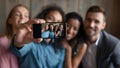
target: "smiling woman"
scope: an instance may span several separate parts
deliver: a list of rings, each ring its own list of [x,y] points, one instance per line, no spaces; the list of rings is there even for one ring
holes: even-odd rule
[[[32,68],[63,68],[64,59],[65,53],[65,49],[61,46],[60,48],[56,49],[55,50],[54,43],[54,39],[43,39],[42,41],[39,39],[42,39],[40,38],[37,38],[37,42],[35,38],[28,38],[33,36],[31,35],[30,34],[30,32],[25,28],[24,30],[24,27],[22,27],[17,30],[19,30],[15,37],[14,44],[11,44],[11,49],[14,54],[18,57],[20,58],[18,59],[23,61],[19,61],[20,64],[20,68],[27,68],[25,67]],[[38,19],[35,19],[34,22],[26,23],[27,24],[31,24],[31,25],[35,24],[39,25],[37,24],[42,24],[48,22],[54,23],[58,22],[62,22],[63,20],[64,13],[62,9],[58,6],[54,6],[56,5],[52,6],[47,6],[47,8],[46,8],[37,16]],[[26,41],[30,39],[33,41]],[[53,31],[53,28],[52,30],[48,31],[50,32]],[[18,42],[22,44],[15,43]],[[22,32],[23,30],[24,32],[24,33]],[[45,34],[49,33],[48,32],[46,33]],[[55,32],[51,33],[53,34]],[[27,37],[29,35],[31,36]],[[47,41],[50,40],[50,42]],[[41,20],[40,18],[42,18]],[[38,41],[40,40],[40,42]],[[35,40],[32,40],[33,39]]]
[[[65,13],[73,11],[73,10],[81,14],[83,18],[85,15],[85,13],[88,7],[94,4],[94,5],[98,4],[96,5],[100,5],[104,7],[107,11],[107,20],[109,23],[107,26],[106,30],[116,36],[119,37],[120,33],[120,26],[119,28],[120,23],[118,22],[120,22],[119,17],[120,19],[120,13],[119,15],[120,9],[119,10],[120,3],[119,5],[120,1],[120,0],[111,0],[108,2],[106,2],[106,0],[99,1],[99,0],[96,1],[92,0],[83,0],[85,1],[79,0],[75,0],[73,4],[73,1],[71,0],[61,0],[63,1],[59,0],[1,0],[0,3],[0,9],[3,9],[0,12],[0,34],[3,33],[5,27],[4,26],[5,24],[4,23],[6,18],[8,14],[10,9],[15,5],[19,3],[23,4],[29,7],[31,12],[30,15],[31,13],[31,18],[34,18],[41,9],[39,9],[43,7],[44,8],[43,6],[50,4],[54,5],[58,5],[62,7],[65,12]],[[112,26],[112,31],[111,29]],[[87,6],[86,4],[87,2]]]
[[[29,12],[26,6],[20,4],[18,5],[17,5],[14,7],[13,8],[9,14],[6,22],[6,30],[4,34],[5,35],[0,35],[0,68],[18,68],[18,64],[17,59],[11,52],[9,49],[12,36],[15,34],[16,34],[17,29],[16,31],[17,27],[18,29],[19,24],[27,22],[29,19]]]
[[[65,18],[65,22],[67,23],[66,31],[67,31],[66,35],[67,33],[65,40],[64,39],[63,44],[66,49],[66,53],[65,64],[65,68],[78,68],[79,64],[80,64],[85,52],[86,52],[87,46],[87,45],[84,40],[85,40],[85,36],[83,26],[83,22],[82,18],[79,14],[75,12],[71,12],[71,13],[66,14]]]

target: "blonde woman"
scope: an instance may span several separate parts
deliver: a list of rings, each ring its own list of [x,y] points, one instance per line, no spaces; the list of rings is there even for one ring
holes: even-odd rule
[[[6,30],[4,34],[0,35],[0,68],[18,68],[19,66],[18,65],[17,58],[13,55],[9,49],[12,36],[15,34],[16,34],[17,30],[17,29],[21,23],[24,23],[28,21],[29,19],[29,11],[27,7],[23,5],[19,4],[14,7],[13,8],[9,14],[6,22]]]

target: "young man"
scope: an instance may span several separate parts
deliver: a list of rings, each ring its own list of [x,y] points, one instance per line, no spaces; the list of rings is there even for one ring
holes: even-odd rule
[[[87,40],[86,40],[88,44],[88,48],[85,54],[81,64],[82,66],[82,68],[120,68],[120,40],[116,38],[104,31],[104,29],[107,23],[106,22],[105,14],[104,9],[98,6],[93,6],[89,8],[86,14],[84,25],[84,27],[86,35]]]

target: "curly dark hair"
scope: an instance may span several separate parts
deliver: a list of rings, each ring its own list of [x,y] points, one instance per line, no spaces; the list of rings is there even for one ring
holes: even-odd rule
[[[38,14],[36,17],[37,18],[45,19],[48,14],[52,11],[58,11],[61,15],[64,20],[64,12],[61,7],[60,7],[56,5],[48,5],[46,6],[45,6],[43,10],[39,13]]]

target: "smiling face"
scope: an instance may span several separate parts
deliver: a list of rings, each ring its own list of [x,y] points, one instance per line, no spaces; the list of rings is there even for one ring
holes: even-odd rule
[[[62,16],[59,11],[55,10],[54,11],[50,11],[46,16],[45,20],[48,22],[62,22]]]
[[[20,6],[16,8],[15,8],[13,12],[12,11],[12,15],[9,19],[9,24],[12,24],[12,27],[15,27],[12,29],[16,29],[19,25],[19,24],[27,22],[29,19],[29,11],[24,7]]]
[[[78,33],[80,26],[80,24],[79,20],[72,18],[68,20],[67,25],[67,31],[66,40],[70,40],[74,38],[75,38]]]
[[[48,31],[49,27],[46,23],[45,28],[46,31],[47,29]]]
[[[49,27],[51,28],[49,29],[53,31],[54,27],[51,23]]]
[[[87,36],[90,37],[96,36],[97,37],[101,31],[102,30],[104,29],[106,24],[105,21],[103,13],[99,12],[89,12],[86,16],[86,18],[84,24],[84,28]]]

